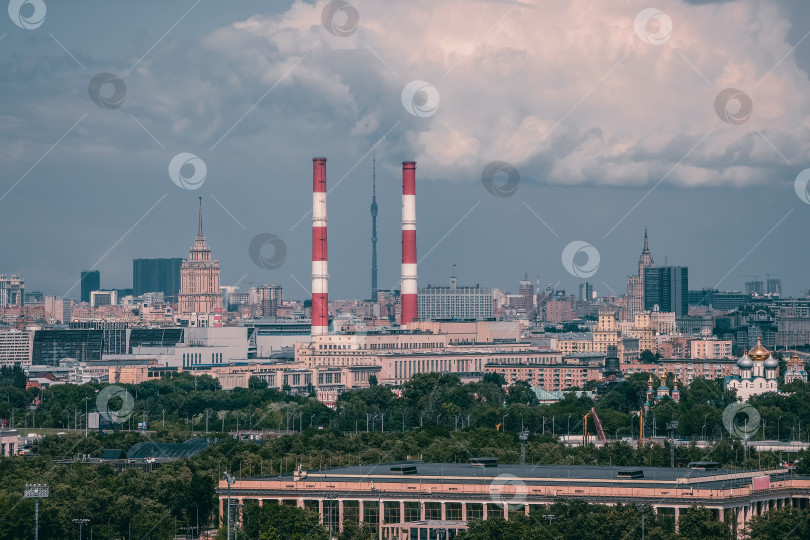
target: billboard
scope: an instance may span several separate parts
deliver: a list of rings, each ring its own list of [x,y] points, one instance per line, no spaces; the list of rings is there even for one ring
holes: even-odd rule
[[[764,476],[753,477],[752,482],[752,491],[759,491],[768,490],[770,486],[770,476],[766,475]]]

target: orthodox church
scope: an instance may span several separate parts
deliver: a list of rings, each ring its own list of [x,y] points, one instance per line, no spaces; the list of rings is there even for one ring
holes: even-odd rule
[[[669,397],[678,404],[680,401],[680,397],[679,383],[677,377],[673,379],[673,388],[670,392],[670,388],[666,384],[666,379],[662,378],[660,386],[654,392],[653,388],[654,382],[651,374],[648,381],[648,389],[646,393],[646,401],[644,405],[645,413],[649,412],[650,408],[665,397]]]
[[[757,345],[745,354],[738,360],[737,365],[740,371],[740,375],[726,376],[725,381],[725,390],[737,389],[737,400],[747,401],[753,396],[771,392],[777,392],[777,387],[779,367],[779,362],[773,356],[761,343],[762,339],[758,338]]]
[[[805,369],[804,361],[798,356],[800,355],[794,353],[788,362],[787,369],[784,376],[784,381],[786,384],[797,380],[807,383],[808,379],[807,373]]]

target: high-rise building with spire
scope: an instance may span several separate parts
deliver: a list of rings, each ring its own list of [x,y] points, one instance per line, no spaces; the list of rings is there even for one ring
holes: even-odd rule
[[[622,311],[622,319],[626,321],[633,321],[636,313],[643,311],[645,307],[644,296],[644,270],[647,268],[652,268],[654,264],[651,253],[649,249],[647,229],[645,227],[643,249],[639,259],[638,268],[638,274],[629,276],[627,282],[627,294],[625,298],[625,307]]]
[[[371,270],[371,300],[376,302],[378,289],[377,278],[377,220],[378,208],[376,200],[376,154],[373,157],[373,172],[372,201],[370,208],[372,219],[372,232],[371,239],[372,247]]]
[[[654,266],[654,264],[650,250],[649,251],[647,230],[645,227],[644,240],[644,245],[643,250],[640,256],[639,263],[639,271],[638,275],[643,277],[645,268],[650,268]]]
[[[182,262],[180,274],[180,292],[178,302],[178,310],[181,315],[188,315],[194,313],[203,314],[212,313],[222,307],[222,298],[220,292],[220,270],[219,261],[211,259],[211,250],[206,244],[203,232],[202,207],[202,197],[200,199],[198,223],[198,231],[194,246],[190,249],[189,258]]]

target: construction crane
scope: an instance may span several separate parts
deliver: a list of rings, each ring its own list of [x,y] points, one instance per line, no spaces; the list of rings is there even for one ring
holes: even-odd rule
[[[583,439],[584,445],[588,444],[589,435],[588,430],[588,417],[593,415],[594,422],[597,432],[597,440],[600,442],[606,442],[606,437],[600,420],[593,406],[590,411],[584,415],[584,432]]]
[[[594,419],[594,423],[596,427],[598,436],[600,442],[606,442],[607,440],[600,420],[593,406],[591,409],[591,413]]]
[[[583,443],[583,447],[584,446],[588,444],[588,418],[591,413],[589,412],[584,415]]]

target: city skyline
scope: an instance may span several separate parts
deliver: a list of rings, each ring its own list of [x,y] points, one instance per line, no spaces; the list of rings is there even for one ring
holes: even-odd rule
[[[0,25],[0,395],[0,455],[6,474],[0,487],[0,540],[33,529],[35,538],[294,538],[373,540],[515,538],[603,539],[636,536],[681,540],[769,540],[776,533],[810,539],[810,254],[803,241],[810,224],[810,8],[808,0],[663,0],[655,6],[627,0],[387,0],[186,1],[8,0]]]
[[[546,287],[551,287],[558,291],[563,289],[568,295],[576,296],[580,285],[584,283],[588,283],[598,295],[598,298],[612,296],[627,297],[629,290],[607,290],[601,289],[593,284],[589,279],[585,278],[576,281],[577,277],[564,277],[565,269],[560,273],[563,278],[555,283],[539,281],[539,287],[536,292],[540,291]],[[534,279],[528,277],[527,272],[525,278],[516,280],[512,284],[501,287],[493,286],[487,283],[482,283],[472,279],[463,282],[462,285],[467,286],[482,286],[500,290],[500,291],[511,294],[518,294],[519,288],[519,284],[526,279],[537,287],[539,276]],[[419,281],[419,286],[445,287],[450,285],[457,276],[456,264],[452,264],[452,269],[445,277],[445,282],[440,279],[434,282],[425,282]],[[103,291],[114,290],[124,290],[131,289],[134,283],[134,275],[120,287],[119,284],[104,284],[97,289]],[[269,281],[247,281],[243,279],[241,287],[237,285],[237,290],[246,291],[251,287],[261,286],[263,284],[278,284],[277,282]],[[764,285],[766,276],[773,276],[773,278],[781,282],[781,278],[782,274],[777,274],[765,272],[758,274],[753,274],[744,276],[745,278],[754,278],[759,279]],[[58,296],[44,287],[34,286],[29,283],[26,285],[28,292],[35,292],[53,296]],[[718,290],[725,290],[739,292],[745,292],[745,286],[751,283],[746,279],[746,283],[741,286],[720,287]],[[648,249],[648,233],[645,226],[643,241],[644,247],[641,251],[643,257],[648,254],[653,250]],[[689,290],[696,290],[717,288],[717,286],[705,285],[694,285],[690,284]],[[180,257],[172,257],[167,259],[163,259],[152,257],[145,257],[142,259],[133,259],[133,261],[144,260],[184,260]],[[364,300],[362,296],[354,297],[334,298],[340,300]],[[561,282],[572,280],[573,287],[569,288],[561,286]],[[803,289],[796,295],[782,295],[786,298],[799,296],[809,289]],[[650,263],[655,267],[661,267],[666,265],[667,257],[659,264]],[[301,301],[308,299],[304,296],[299,298],[292,294],[290,299]],[[398,290],[399,282],[395,286],[378,290]],[[88,272],[95,273],[100,272],[97,270],[84,270],[80,273],[83,275]],[[231,287],[233,286],[224,282],[221,287]],[[627,278],[632,279],[634,275],[629,273]],[[22,280],[27,278],[23,275],[21,275]],[[198,214],[198,223],[201,218]],[[79,286],[74,289],[79,291]],[[74,300],[81,301],[78,297]],[[198,239],[200,232],[198,228]],[[667,266],[674,266],[671,263]],[[17,273],[11,273],[13,276]]]
[[[3,19],[0,68],[6,71],[5,103],[18,120],[2,129],[7,167],[0,186],[0,211],[18,233],[3,239],[3,273],[23,275],[29,289],[76,298],[79,271],[100,269],[105,289],[129,286],[133,258],[182,257],[192,230],[192,203],[200,194],[210,200],[208,244],[222,262],[222,284],[279,283],[295,299],[309,296],[308,159],[317,154],[330,158],[331,286],[335,298],[368,298],[372,152],[377,154],[379,289],[399,286],[399,163],[412,158],[420,164],[420,285],[446,283],[454,263],[461,283],[475,283],[515,292],[522,275],[573,293],[587,279],[600,294],[623,294],[637,254],[640,231],[649,227],[657,263],[690,267],[690,287],[741,290],[752,275],[777,274],[783,279],[785,296],[798,296],[810,286],[804,271],[810,261],[799,234],[810,224],[810,208],[794,191],[794,180],[807,164],[803,118],[810,55],[803,30],[789,21],[805,20],[810,8],[796,1],[767,6],[742,2],[688,2],[668,7],[674,31],[660,47],[633,30],[639,11],[622,3],[597,7],[593,18],[573,17],[579,3],[547,12],[522,4],[483,3],[464,28],[445,28],[458,44],[442,41],[438,21],[464,8],[450,1],[427,20],[395,3],[386,11],[376,5],[358,5],[359,25],[346,36],[322,23],[324,4],[246,2],[235,7],[188,3],[159,16],[126,7],[114,18],[105,6],[50,6],[41,28],[25,29]],[[579,72],[567,67],[584,59],[569,40],[554,44],[525,35],[525,23],[560,23],[604,42],[605,56],[590,57]],[[562,250],[576,240],[593,245],[601,257],[596,274],[579,280],[561,265]],[[716,98],[733,86],[750,95],[754,105],[751,120],[727,122],[715,111]],[[256,265],[249,250],[252,239],[270,233],[282,240],[287,257],[273,270]],[[482,180],[490,163],[510,163],[519,177],[512,186],[511,169],[499,167],[500,186]],[[430,82],[410,109],[401,103],[409,81]],[[198,186],[184,183],[183,162],[197,174],[196,162],[206,169]],[[773,33],[762,34],[745,29],[744,20],[763,20]],[[413,109],[433,95],[439,100],[435,109]],[[418,44],[402,28],[420,28]],[[99,85],[115,95],[87,95]],[[526,85],[558,76],[556,85]],[[503,57],[511,69],[498,71],[496,59]],[[182,155],[173,180],[169,164]],[[244,46],[252,52],[241,59],[235,52]],[[211,88],[210,80],[231,82]],[[142,31],[127,31],[124,20]],[[615,98],[629,92],[630,103]],[[559,58],[545,69],[544,59]]]

